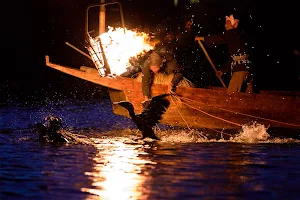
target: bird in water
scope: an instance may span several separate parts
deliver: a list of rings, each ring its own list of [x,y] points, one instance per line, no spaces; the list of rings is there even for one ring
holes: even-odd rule
[[[141,113],[135,114],[133,105],[130,102],[126,101],[114,102],[114,104],[117,104],[127,109],[129,113],[130,116],[137,127],[141,132],[142,134],[142,139],[147,138],[147,137],[153,139],[159,140],[159,139],[155,134],[153,130],[153,126],[157,123],[158,123],[162,116],[166,111],[170,104],[169,99],[168,101],[167,97],[169,94],[164,94],[153,97],[150,102],[146,105]]]
[[[56,117],[51,115],[45,118],[46,123],[38,123],[33,125],[34,130],[39,133],[39,140],[44,141],[49,141],[61,143],[68,143],[69,141],[65,138],[61,132],[60,134],[60,130],[62,127],[62,120],[60,117]]]
[[[37,123],[35,124],[30,126],[33,130],[39,134],[39,140],[42,142],[49,142],[57,144],[61,144],[65,143],[70,144],[92,144],[92,141],[86,136],[82,135],[74,134],[64,129],[62,125],[62,119],[59,117],[50,115],[46,117],[44,123]]]

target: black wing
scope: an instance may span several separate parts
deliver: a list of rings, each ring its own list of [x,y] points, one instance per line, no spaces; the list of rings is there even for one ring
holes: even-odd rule
[[[139,117],[141,117],[145,125],[147,124],[149,126],[154,126],[160,120],[162,116],[166,111],[170,104],[169,100],[166,97],[170,94],[161,94],[163,95],[159,95],[152,98],[151,101],[144,109],[139,115]]]

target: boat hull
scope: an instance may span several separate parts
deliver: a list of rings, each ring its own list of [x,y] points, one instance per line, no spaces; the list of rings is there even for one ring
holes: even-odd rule
[[[213,89],[186,87],[178,87],[175,94],[169,97],[171,104],[167,111],[160,122],[163,124],[182,127],[195,128],[224,129],[240,129],[243,125],[255,122],[273,128],[284,128],[296,130],[300,130],[300,95],[297,93],[282,93],[274,95],[271,91],[259,94],[252,94],[236,92],[229,92],[223,89]],[[142,85],[141,82],[135,79],[117,76],[113,77],[100,77],[96,69],[85,67],[81,69],[76,69],[49,62],[49,57],[46,56],[46,65],[54,69],[70,75],[108,88],[110,96],[112,102],[123,101],[123,100],[130,101],[134,106],[136,112],[141,112],[143,108],[141,103],[143,100],[141,89]],[[167,85],[159,84],[154,84],[152,88],[153,97],[167,92]],[[129,117],[127,110],[120,106],[112,104],[114,114]]]

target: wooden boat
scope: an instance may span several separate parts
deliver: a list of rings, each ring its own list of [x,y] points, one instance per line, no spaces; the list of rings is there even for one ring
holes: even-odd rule
[[[171,104],[167,111],[163,116],[161,123],[174,126],[192,128],[202,128],[218,130],[235,130],[240,129],[243,125],[256,122],[271,128],[283,128],[289,130],[293,130],[298,137],[300,134],[300,92],[261,91],[260,94],[252,94],[236,92],[229,92],[222,88],[206,88],[178,87],[175,94],[170,97]],[[123,101],[128,101],[132,103],[136,112],[140,112],[143,108],[141,102],[143,101],[141,81],[137,79],[118,76],[100,76],[96,68],[83,67],[76,69],[50,62],[49,56],[46,56],[46,66],[70,75],[108,88],[110,96],[112,102]],[[167,92],[167,85],[154,83],[152,89],[153,96]],[[117,105],[112,104],[113,114],[129,117],[128,113],[126,109]],[[122,8],[119,2],[113,2],[119,4],[120,8],[122,24],[124,28],[124,22]],[[87,7],[87,17],[89,7],[106,5],[113,3],[103,3]],[[105,55],[102,50],[103,63],[106,63]],[[88,36],[88,20],[86,20],[86,30]],[[103,29],[104,21],[99,24],[99,27]],[[103,49],[100,42],[101,49]]]
[[[263,91],[259,94],[252,94],[237,92],[229,92],[221,88],[206,88],[178,87],[175,94],[170,97],[171,104],[160,123],[174,126],[194,128],[223,129],[239,129],[244,125],[254,122],[265,125],[265,127],[276,128],[282,128],[290,130],[294,130],[296,134],[300,134],[300,96],[299,92],[289,92]],[[80,69],[71,68],[50,62],[49,56],[46,56],[46,65],[54,69],[70,75],[108,88],[110,96],[112,102],[120,101],[124,100],[129,101],[134,105],[136,112],[140,112],[143,108],[141,103],[143,100],[141,89],[141,82],[136,79],[117,76],[111,76],[103,77],[99,76],[98,71],[94,68],[84,67]],[[167,92],[167,85],[153,83],[152,92],[154,96]],[[129,117],[127,110],[117,105],[112,104],[114,114]]]

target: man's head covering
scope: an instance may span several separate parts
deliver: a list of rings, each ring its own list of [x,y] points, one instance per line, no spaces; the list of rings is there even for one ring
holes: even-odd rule
[[[163,60],[161,56],[156,52],[152,52],[149,57],[149,61],[150,67],[153,66],[155,66],[161,68],[163,64]]]
[[[230,22],[232,27],[237,28],[239,21],[239,20],[234,18],[232,14],[229,16],[224,17],[227,19],[225,20]]]

